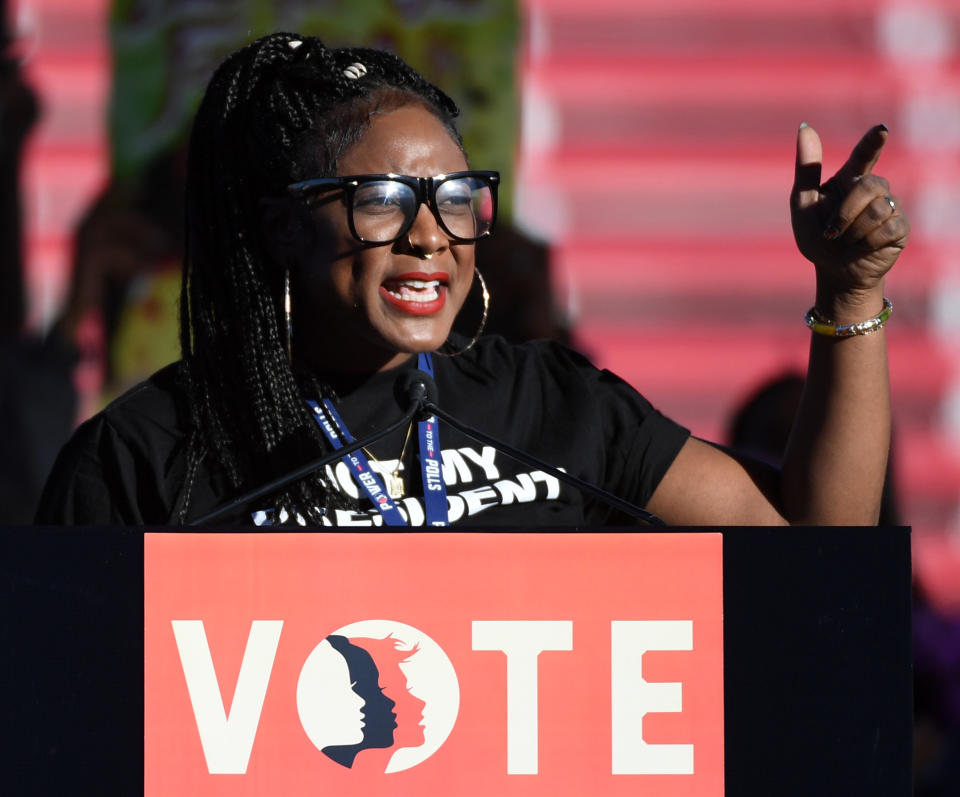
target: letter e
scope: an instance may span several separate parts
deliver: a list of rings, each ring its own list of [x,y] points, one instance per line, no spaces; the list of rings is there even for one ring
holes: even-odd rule
[[[647,682],[642,676],[642,656],[648,650],[693,650],[693,621],[611,621],[612,774],[694,774],[693,744],[647,744],[642,735],[642,720],[646,713],[677,712],[682,711],[682,684],[678,682],[663,683]]]

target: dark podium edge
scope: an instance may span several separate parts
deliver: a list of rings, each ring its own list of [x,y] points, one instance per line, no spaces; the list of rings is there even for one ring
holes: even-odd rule
[[[912,686],[910,534],[908,528],[696,528],[668,532],[723,532],[725,777],[726,795],[910,795],[912,784]],[[143,532],[165,529],[7,528],[0,531],[4,718],[2,794],[140,794],[143,786]]]

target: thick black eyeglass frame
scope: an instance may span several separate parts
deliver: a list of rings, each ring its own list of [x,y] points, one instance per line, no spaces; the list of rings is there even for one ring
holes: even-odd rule
[[[500,174],[496,171],[484,171],[470,170],[429,177],[416,177],[391,173],[358,175],[327,178],[315,178],[287,185],[289,195],[309,201],[314,193],[341,188],[345,191],[348,223],[351,233],[355,239],[363,243],[382,245],[390,244],[404,237],[414,224],[420,205],[427,204],[441,228],[451,239],[461,242],[474,242],[490,235],[496,223],[498,204],[498,189]],[[413,190],[417,202],[416,211],[394,238],[384,241],[371,241],[360,236],[354,227],[353,204],[355,191],[361,184],[389,180],[407,185]],[[478,237],[461,237],[452,232],[445,223],[436,207],[436,191],[444,182],[466,177],[478,178],[484,181],[491,192],[493,212],[489,229]]]

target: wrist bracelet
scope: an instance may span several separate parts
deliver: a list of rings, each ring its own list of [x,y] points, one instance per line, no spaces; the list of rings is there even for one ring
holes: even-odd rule
[[[805,318],[805,324],[815,333],[823,336],[841,338],[867,334],[882,329],[892,312],[893,306],[891,301],[884,296],[883,301],[883,309],[875,316],[863,322],[845,325],[838,325],[834,322],[822,318],[814,307],[807,311]]]

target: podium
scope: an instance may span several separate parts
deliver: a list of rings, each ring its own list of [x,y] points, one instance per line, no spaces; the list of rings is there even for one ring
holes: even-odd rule
[[[911,787],[910,530],[903,528],[727,528],[723,529],[402,532],[398,533],[175,531],[132,529],[5,529],[3,535],[4,650],[7,664],[5,793],[240,794],[552,794],[907,795]],[[376,665],[371,682],[359,673],[370,660]]]

